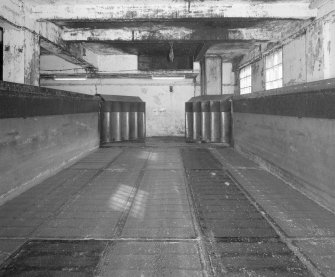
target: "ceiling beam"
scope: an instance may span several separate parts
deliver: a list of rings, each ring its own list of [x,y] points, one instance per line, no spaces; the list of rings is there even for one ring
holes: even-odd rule
[[[70,45],[65,41],[61,38],[62,30],[58,26],[50,22],[39,22],[40,46],[45,49],[52,54],[57,56],[67,61],[79,66],[83,67],[89,71],[94,71],[98,69],[92,64],[86,61],[82,56],[82,49],[77,45]]]
[[[163,25],[159,29],[157,26],[153,29],[143,28],[133,28],[105,29],[71,29],[65,30],[62,34],[62,39],[65,41],[115,41],[123,42],[154,41],[215,41],[238,40],[275,41],[281,39],[284,33],[286,35],[288,31],[292,30],[292,26],[295,26],[301,22],[294,20],[293,21],[285,20],[284,22],[276,20],[258,27],[228,29],[224,27],[213,27],[203,26],[196,29],[188,28],[181,26],[167,27]]]
[[[101,20],[116,20],[167,19],[173,20],[178,19],[203,18],[234,18],[238,17],[251,18],[289,18],[304,19],[316,16],[316,10],[309,8],[309,0],[294,1],[294,0],[266,2],[266,0],[254,2],[248,0],[228,1],[223,1],[211,0],[203,1],[168,0],[164,1],[150,0],[146,1],[140,0],[121,1],[117,0],[109,0],[108,2],[104,1],[83,1],[43,2],[32,7],[32,14],[36,19],[43,20],[67,19],[86,20],[98,19]]]
[[[310,7],[311,8],[313,9],[318,8],[330,2],[332,0],[311,0]]]
[[[57,56],[71,63],[82,67],[86,69],[91,72],[93,72],[97,70],[97,68],[92,64],[88,62],[84,59],[81,56],[80,50],[77,48],[66,46],[68,47],[63,47],[41,36],[40,41],[40,46],[45,49],[52,54]]]
[[[210,47],[213,44],[211,43],[205,42],[207,43],[204,43],[198,52],[195,58],[195,61],[200,61],[205,55],[207,51]]]

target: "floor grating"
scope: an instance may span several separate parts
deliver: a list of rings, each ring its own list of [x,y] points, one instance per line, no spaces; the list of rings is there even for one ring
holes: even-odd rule
[[[0,250],[0,260],[5,261],[0,267],[0,276],[59,276],[63,277],[90,276],[196,276],[261,277],[312,276],[304,265],[279,236],[262,212],[252,203],[238,183],[212,154],[210,150],[194,145],[179,149],[173,148],[103,149],[50,179],[23,194],[0,209]],[[294,241],[294,245],[312,253],[315,245],[323,246],[316,259],[320,265],[328,265],[333,253],[335,242],[329,237],[326,241]],[[8,243],[9,237],[21,234],[25,238]],[[238,158],[230,162],[242,163]],[[244,166],[254,166],[244,162]]]
[[[4,263],[0,269],[0,276],[85,276],[93,276],[103,252],[107,245],[105,241],[88,240],[84,241],[58,241],[32,240],[27,242],[20,248]]]
[[[214,255],[219,258],[221,269],[223,276],[255,276],[259,277],[284,276],[312,276],[304,265],[279,237],[272,227],[229,176],[227,171],[222,169],[219,170],[215,162],[208,162],[207,153],[196,149],[187,149],[187,151],[182,151],[188,183],[190,187],[199,223],[202,231],[209,244],[214,245],[211,251],[212,260],[216,261]],[[202,163],[206,163],[208,169],[200,168]],[[203,157],[203,162],[199,161]]]

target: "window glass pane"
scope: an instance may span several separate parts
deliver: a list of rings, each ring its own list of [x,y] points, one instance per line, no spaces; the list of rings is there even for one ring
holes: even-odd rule
[[[283,74],[282,70],[283,72],[282,66],[279,66],[279,77],[277,78],[282,79],[283,78]]]
[[[277,65],[279,61],[278,57],[278,53],[274,53],[273,64],[276,65]]]
[[[251,65],[245,67],[240,70],[240,94],[244,94],[252,92],[251,91]]]
[[[272,55],[266,57],[266,68],[270,68],[272,65],[271,60],[271,56]]]
[[[266,89],[272,89],[282,87],[283,80],[282,82],[283,75],[282,68],[282,49],[281,49],[277,51],[272,53],[267,56],[266,57],[266,75],[265,73],[266,81]]]
[[[278,80],[280,78],[279,75],[279,66],[276,66],[274,69],[274,76],[275,80]]]

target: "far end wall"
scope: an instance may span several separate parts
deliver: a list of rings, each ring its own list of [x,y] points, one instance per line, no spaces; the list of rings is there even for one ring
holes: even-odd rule
[[[184,136],[185,132],[185,104],[195,93],[195,85],[192,79],[178,80],[174,81],[166,80],[159,80],[123,79],[94,79],[83,81],[62,82],[50,80],[41,81],[41,85],[47,87],[94,95],[97,94],[108,94],[115,95],[136,96],[140,97],[146,104],[146,130],[147,136]]]

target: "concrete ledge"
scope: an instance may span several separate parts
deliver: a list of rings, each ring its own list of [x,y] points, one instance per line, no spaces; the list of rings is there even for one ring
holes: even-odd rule
[[[77,93],[31,86],[5,82],[0,82],[0,118],[12,118],[41,116],[54,115],[68,114],[83,113],[98,112],[100,99],[99,97]]]

